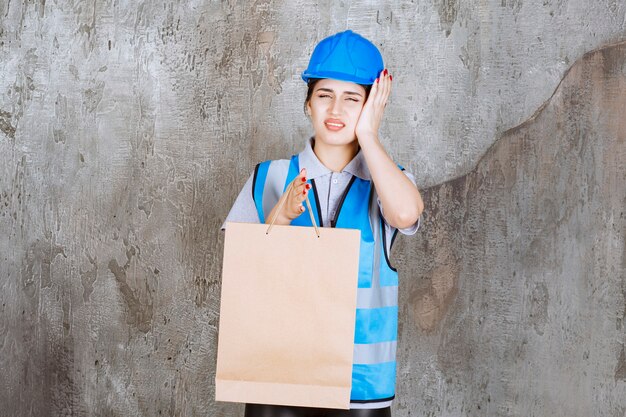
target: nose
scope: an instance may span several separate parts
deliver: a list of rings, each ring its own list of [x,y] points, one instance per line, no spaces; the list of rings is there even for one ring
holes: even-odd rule
[[[338,97],[334,97],[332,100],[329,110],[330,114],[333,115],[340,115],[342,109],[341,105],[341,101]]]

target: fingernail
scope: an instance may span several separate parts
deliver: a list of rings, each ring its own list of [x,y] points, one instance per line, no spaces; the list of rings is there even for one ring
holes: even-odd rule
[[[306,190],[303,190],[303,195],[306,195]]]
[[[389,77],[391,81],[393,80],[392,75],[389,76]]]
[[[305,209],[304,206],[301,206],[300,209],[301,212],[304,212]]]
[[[387,75],[388,72],[387,69],[385,69],[383,75]]]
[[[379,78],[377,78],[376,81],[377,84],[379,82]]]
[[[306,177],[302,177],[301,181],[302,179],[302,182],[306,182]]]
[[[306,184],[306,186],[305,186],[307,190],[311,188],[311,185],[310,184]]]

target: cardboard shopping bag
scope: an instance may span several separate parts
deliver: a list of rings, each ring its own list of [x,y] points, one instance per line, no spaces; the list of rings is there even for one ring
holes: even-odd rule
[[[224,401],[348,409],[350,398],[360,239],[360,230],[289,226],[274,226],[270,228],[265,224],[227,223],[225,237],[216,380],[216,400]]]

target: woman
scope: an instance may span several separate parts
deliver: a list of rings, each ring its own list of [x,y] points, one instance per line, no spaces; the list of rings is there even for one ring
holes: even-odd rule
[[[370,41],[349,30],[326,38],[317,45],[302,76],[308,87],[304,108],[312,123],[314,136],[308,140],[303,151],[289,160],[266,161],[258,165],[239,195],[226,221],[270,223],[276,214],[276,224],[311,225],[310,216],[305,211],[304,199],[312,192],[313,213],[317,223],[327,227],[344,227],[361,229],[362,246],[360,258],[369,260],[360,264],[350,410],[333,410],[297,407],[246,404],[245,417],[359,416],[364,417],[390,417],[390,407],[395,391],[395,360],[397,333],[397,271],[390,265],[388,255],[397,231],[407,235],[416,233],[424,204],[412,176],[393,162],[379,141],[378,132],[392,84],[392,77],[384,67],[381,54]],[[285,189],[287,201],[277,214],[278,202]]]

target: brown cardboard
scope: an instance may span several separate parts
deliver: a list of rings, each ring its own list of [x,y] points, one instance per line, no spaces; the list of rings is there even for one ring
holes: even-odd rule
[[[360,230],[321,228],[319,238],[312,227],[284,226],[275,225],[267,235],[268,224],[227,223],[225,238],[216,381],[216,401],[228,401],[348,409],[351,383],[360,237]]]

